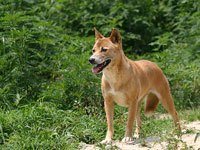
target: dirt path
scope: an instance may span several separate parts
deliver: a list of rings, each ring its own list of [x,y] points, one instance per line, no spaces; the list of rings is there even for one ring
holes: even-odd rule
[[[127,150],[150,150],[171,149],[169,148],[174,149],[180,150],[181,149],[186,149],[190,148],[196,150],[200,150],[200,125],[200,121],[195,121],[193,122],[188,123],[184,122],[182,124],[182,130],[183,134],[181,138],[175,138],[172,136],[166,139],[166,141],[161,141],[161,138],[159,137],[148,137],[145,139],[139,140],[139,139],[129,144],[126,144],[116,141],[111,145],[104,146],[106,150],[112,149]],[[101,147],[93,145],[83,144],[80,146],[82,147],[81,150],[99,150],[102,148]],[[196,140],[195,142],[195,138],[196,136]],[[198,133],[199,135],[197,138]]]

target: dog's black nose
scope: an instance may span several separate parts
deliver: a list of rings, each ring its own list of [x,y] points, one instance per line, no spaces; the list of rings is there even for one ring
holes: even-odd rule
[[[95,59],[94,58],[90,58],[89,61],[91,64],[95,64]]]

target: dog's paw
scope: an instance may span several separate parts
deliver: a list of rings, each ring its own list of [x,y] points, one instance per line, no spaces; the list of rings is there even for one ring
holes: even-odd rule
[[[133,142],[133,138],[131,137],[124,137],[122,140],[123,143],[132,143]]]
[[[100,144],[107,144],[105,145],[109,144],[112,144],[113,140],[112,142],[112,139],[106,139],[102,141],[101,140]]]

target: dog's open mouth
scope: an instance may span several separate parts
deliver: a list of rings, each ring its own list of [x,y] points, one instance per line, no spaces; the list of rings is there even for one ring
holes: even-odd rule
[[[111,61],[111,59],[109,59],[100,64],[97,64],[94,68],[93,66],[92,72],[95,74],[100,73]]]

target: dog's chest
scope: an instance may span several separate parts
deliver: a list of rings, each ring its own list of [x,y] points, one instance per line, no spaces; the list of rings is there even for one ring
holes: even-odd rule
[[[112,89],[109,91],[109,94],[111,94],[113,98],[113,99],[118,105],[126,107],[127,105],[128,107],[127,96],[125,94],[125,93],[118,91],[116,91]]]

